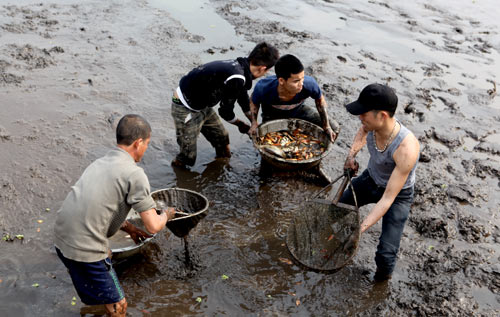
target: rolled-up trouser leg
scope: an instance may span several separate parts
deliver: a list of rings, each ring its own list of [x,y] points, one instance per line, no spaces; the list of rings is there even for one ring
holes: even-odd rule
[[[375,259],[377,266],[378,274],[384,275],[388,275],[392,274],[396,263],[398,250],[400,246],[400,242],[404,227],[409,214],[411,204],[413,201],[413,188],[409,188],[401,191],[396,198],[394,202],[383,217],[382,227],[382,231],[377,248]]]
[[[180,148],[180,152],[176,157],[177,160],[191,167],[195,163],[197,154],[197,139],[205,120],[205,115],[202,111],[196,112],[191,111],[182,105],[172,103],[171,109],[171,113],[174,120],[177,142]]]

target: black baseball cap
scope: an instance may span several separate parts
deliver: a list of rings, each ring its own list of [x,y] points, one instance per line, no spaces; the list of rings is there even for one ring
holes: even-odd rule
[[[353,102],[346,105],[347,111],[354,115],[360,115],[369,111],[374,110],[384,110],[395,113],[397,107],[398,99],[393,89],[385,85],[375,83],[367,86],[362,90],[357,100]]]

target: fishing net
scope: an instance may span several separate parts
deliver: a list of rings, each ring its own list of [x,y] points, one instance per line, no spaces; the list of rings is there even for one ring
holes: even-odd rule
[[[175,236],[182,238],[188,235],[190,231],[196,226],[201,219],[205,217],[208,209],[208,201],[206,197],[199,193],[190,190],[179,188],[166,188],[168,189],[157,190],[151,194],[157,205],[157,209],[165,209],[168,207],[173,207],[180,211],[188,215],[177,216],[173,219],[167,222],[166,226]]]
[[[315,198],[307,201],[301,205],[294,217],[291,224],[288,229],[286,243],[290,252],[296,260],[307,267],[317,270],[324,270],[326,271],[337,270],[346,265],[354,256],[358,247],[360,235],[360,222],[359,211],[357,207],[341,203],[335,203],[331,200],[319,199]],[[343,192],[344,184],[339,190],[337,197]]]

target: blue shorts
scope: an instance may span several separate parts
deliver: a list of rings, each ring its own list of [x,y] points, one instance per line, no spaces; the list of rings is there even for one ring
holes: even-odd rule
[[[124,298],[124,293],[116,274],[112,266],[111,261],[108,257],[104,260],[89,263],[76,261],[64,257],[60,250],[56,246],[56,251],[59,257],[67,268],[73,282],[75,288],[82,302],[88,305],[97,305],[117,303]]]

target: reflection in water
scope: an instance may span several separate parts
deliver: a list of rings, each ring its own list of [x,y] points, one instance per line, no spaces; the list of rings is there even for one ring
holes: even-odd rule
[[[229,158],[219,158],[207,164],[205,168],[201,173],[194,171],[181,168],[177,167],[172,167],[176,177],[176,186],[180,188],[184,188],[199,192],[201,192],[208,184],[213,183],[220,181],[221,176],[229,165]]]
[[[320,164],[306,170],[297,169],[295,170],[280,170],[274,167],[268,163],[262,158],[259,169],[259,175],[262,180],[266,180],[272,177],[278,177],[282,179],[290,178],[299,179],[312,184],[323,187],[329,184],[331,181],[329,177],[322,169]]]

